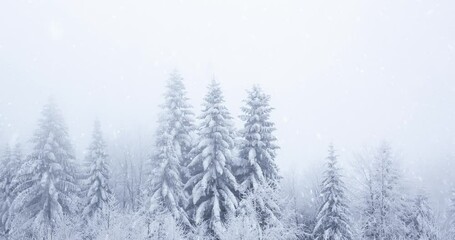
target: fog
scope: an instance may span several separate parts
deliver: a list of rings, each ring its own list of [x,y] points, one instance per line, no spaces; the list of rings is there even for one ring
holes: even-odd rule
[[[178,69],[183,76],[191,102],[197,115],[208,83],[214,78],[221,83],[229,110],[237,117],[248,87],[259,83],[272,97],[273,115],[279,141],[278,164],[285,178],[292,171],[304,180],[325,159],[328,143],[333,142],[340,151],[341,164],[348,169],[353,164],[356,153],[385,140],[397,151],[410,181],[418,182],[438,200],[442,201],[454,179],[449,170],[454,168],[455,144],[455,2],[450,0],[432,1],[291,1],[96,1],[90,0],[68,1],[19,1],[0,2],[0,143],[28,142],[36,128],[41,109],[51,95],[61,108],[79,160],[89,143],[93,120],[100,119],[107,138],[114,139],[123,132],[153,136],[166,79],[173,69]],[[242,127],[237,118],[237,127]]]

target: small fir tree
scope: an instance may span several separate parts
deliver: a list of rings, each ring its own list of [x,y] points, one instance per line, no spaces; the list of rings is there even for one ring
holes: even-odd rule
[[[313,232],[314,239],[319,240],[349,240],[353,239],[351,231],[351,226],[349,218],[350,216],[345,193],[346,190],[343,182],[341,178],[340,170],[337,166],[337,157],[333,145],[330,145],[329,150],[329,155],[327,159],[327,169],[325,173],[325,177],[322,183],[322,188],[321,193],[322,203],[317,214],[316,225]]]
[[[109,185],[110,175],[110,168],[108,159],[108,155],[106,152],[106,145],[102,135],[101,126],[99,121],[95,121],[92,137],[92,141],[88,149],[86,157],[86,163],[88,171],[85,181],[86,186],[85,197],[85,203],[83,213],[85,219],[89,219],[98,214],[103,216],[109,200],[112,198],[112,193]]]

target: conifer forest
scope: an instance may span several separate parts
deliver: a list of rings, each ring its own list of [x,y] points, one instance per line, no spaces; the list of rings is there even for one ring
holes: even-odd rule
[[[100,0],[56,1],[0,1],[0,240],[364,240],[455,240],[455,119],[455,2],[449,0],[427,1],[313,1],[301,0],[279,1],[199,1],[142,1]]]

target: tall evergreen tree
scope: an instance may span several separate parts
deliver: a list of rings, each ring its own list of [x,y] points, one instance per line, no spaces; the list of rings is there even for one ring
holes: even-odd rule
[[[340,170],[337,166],[337,157],[333,145],[330,145],[327,165],[327,169],[325,173],[325,177],[322,183],[321,191],[322,203],[319,209],[316,222],[316,225],[313,233],[316,240],[349,240],[353,239],[351,231],[349,216],[350,216],[345,193],[345,186],[341,178]]]
[[[13,179],[20,168],[22,163],[22,153],[20,145],[18,143],[12,151],[8,145],[6,146],[0,166],[0,197],[1,195],[0,204],[0,230],[6,235],[10,232],[11,217],[12,214],[10,210],[13,201],[15,197],[14,193],[14,189],[16,184],[13,183]]]
[[[239,156],[240,162],[236,168],[235,173],[242,189],[243,194],[247,193],[253,197],[254,206],[256,207],[256,214],[258,215],[260,224],[263,228],[267,224],[277,224],[280,210],[277,203],[271,198],[267,197],[270,194],[262,194],[259,192],[274,190],[265,185],[276,187],[279,179],[278,168],[275,162],[276,152],[278,148],[276,144],[276,137],[272,134],[275,130],[274,124],[270,119],[270,114],[273,109],[269,104],[270,100],[270,96],[264,93],[259,86],[254,86],[248,93],[248,98],[244,101],[246,106],[242,108],[243,115],[240,116],[244,123],[244,128],[241,132],[241,137],[239,149]]]
[[[72,146],[69,140],[67,129],[60,112],[51,100],[44,108],[42,112],[42,117],[39,122],[39,127],[35,133],[33,140],[35,146],[31,155],[21,167],[16,177],[13,181],[19,185],[14,190],[17,195],[13,202],[12,207],[16,214],[14,221],[15,229],[17,234],[26,234],[25,237],[40,238],[38,239],[51,238],[55,228],[61,221],[64,214],[73,214],[77,209],[77,192],[79,188],[76,183],[75,176],[76,168],[73,162],[74,158]]]
[[[170,212],[175,219],[188,226],[191,224],[185,210],[188,200],[183,188],[184,186],[183,182],[187,180],[189,176],[186,168],[190,160],[190,153],[193,142],[193,135],[195,130],[194,121],[194,115],[189,104],[182,78],[177,71],[173,71],[168,81],[165,96],[165,102],[162,106],[162,114],[159,121],[155,145],[156,152],[152,159],[152,172],[149,180],[150,212],[159,212],[161,213]]]
[[[245,189],[255,189],[259,184],[269,182],[275,182],[279,179],[278,168],[275,162],[276,152],[278,148],[276,144],[276,137],[272,134],[275,130],[274,124],[270,119],[270,114],[273,109],[269,104],[270,100],[270,96],[264,93],[259,86],[254,86],[252,90],[248,91],[248,96],[245,102],[246,106],[242,108],[243,115],[240,116],[244,123],[244,128],[241,132],[242,137],[240,145],[240,151],[239,156],[242,160],[241,166],[237,174],[241,183]]]
[[[428,202],[428,198],[423,194],[419,194],[413,201],[412,212],[409,231],[408,239],[415,240],[438,240],[437,234],[433,212]]]
[[[405,216],[406,212],[403,194],[400,179],[400,175],[398,170],[395,166],[393,153],[389,145],[384,143],[379,148],[374,158],[374,167],[369,184],[369,193],[366,199],[365,211],[368,215],[363,217],[367,220],[363,223],[363,237],[366,239],[381,239],[388,240],[405,238],[406,234],[406,227]]]
[[[184,186],[182,182],[180,173],[182,168],[180,165],[178,155],[174,147],[172,135],[164,131],[159,133],[157,137],[157,152],[154,157],[152,165],[153,169],[149,181],[149,196],[150,198],[149,213],[153,215],[159,215],[167,213],[171,213],[174,218],[187,226],[191,226],[184,207],[187,205],[187,198],[183,190]]]
[[[112,198],[112,193],[109,185],[110,175],[110,169],[108,157],[106,150],[106,144],[103,138],[101,128],[100,121],[95,121],[92,137],[92,141],[88,149],[86,157],[86,162],[88,173],[84,182],[86,186],[85,193],[85,202],[83,212],[84,218],[88,219],[96,215],[103,216],[108,205],[109,200]]]
[[[224,230],[224,224],[228,216],[233,214],[238,204],[238,200],[235,194],[237,187],[236,179],[232,172],[234,141],[234,132],[230,114],[224,104],[224,99],[222,92],[218,83],[214,81],[208,86],[208,92],[204,99],[203,110],[200,118],[202,122],[199,128],[199,135],[200,137],[199,144],[194,148],[195,156],[189,166],[192,172],[192,176],[187,183],[186,187],[192,187],[192,193],[191,200],[195,208],[194,218],[196,225],[204,225],[210,234],[220,236]]]
[[[165,95],[165,102],[162,106],[163,115],[160,122],[165,131],[171,136],[172,143],[176,153],[180,165],[183,166],[182,171],[182,179],[185,183],[189,177],[189,173],[186,168],[192,160],[191,151],[193,147],[195,130],[194,114],[187,95],[186,89],[183,82],[183,79],[178,71],[174,70],[170,75],[170,77],[167,83],[167,87]]]

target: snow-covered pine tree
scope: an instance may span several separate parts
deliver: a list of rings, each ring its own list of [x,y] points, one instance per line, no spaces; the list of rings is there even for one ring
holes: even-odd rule
[[[6,166],[11,162],[12,156],[10,146],[6,145],[4,149],[0,164],[0,236],[7,234],[6,220],[8,219],[9,215],[10,202],[10,198],[8,193],[10,189],[10,178],[9,176],[13,174]]]
[[[191,161],[191,153],[194,143],[195,125],[194,114],[187,95],[186,89],[183,82],[183,79],[178,71],[174,70],[170,75],[170,77],[167,83],[167,87],[165,95],[165,102],[162,106],[163,116],[161,123],[167,125],[166,131],[170,134],[180,165],[183,166],[182,171],[182,179],[184,183],[189,179],[189,173],[186,168]]]
[[[270,191],[269,186],[276,187],[280,178],[278,174],[278,168],[275,162],[276,150],[278,147],[275,143],[277,138],[272,134],[275,130],[274,124],[270,119],[270,114],[273,109],[269,104],[270,96],[264,93],[260,87],[255,85],[252,89],[248,91],[248,96],[245,102],[246,106],[242,108],[243,115],[240,116],[244,123],[244,128],[241,132],[241,136],[239,150],[239,156],[240,162],[235,168],[235,174],[241,186],[241,194],[247,194],[254,197],[254,201],[259,222],[262,228],[267,224],[279,224],[279,218],[280,210],[278,204],[264,194],[259,193],[262,191]],[[266,198],[259,198],[262,196]]]
[[[199,130],[200,141],[194,150],[196,155],[189,166],[193,175],[186,184],[186,188],[192,188],[191,201],[194,205],[194,219],[196,225],[204,224],[209,234],[216,236],[223,234],[224,228],[224,224],[228,216],[232,216],[238,204],[238,199],[234,193],[238,188],[236,179],[232,172],[234,141],[235,136],[230,114],[224,104],[224,98],[220,86],[217,82],[213,81],[208,88],[208,92],[204,99],[203,108],[200,118],[202,120]]]
[[[187,204],[187,198],[183,189],[184,186],[181,179],[182,166],[180,166],[178,155],[173,143],[173,137],[170,133],[166,131],[167,127],[163,125],[158,132],[156,147],[157,152],[152,160],[152,167],[153,167],[149,182],[149,194],[150,200],[148,212],[151,215],[159,215],[167,213],[171,213],[176,220],[187,226],[190,226],[190,222],[184,208]],[[167,123],[160,123],[165,125]]]
[[[362,214],[361,233],[363,239],[374,240],[378,239],[378,234],[379,232],[377,219],[375,215],[376,214],[377,202],[375,198],[375,192],[373,186],[373,179],[369,171],[367,178],[364,186],[365,188],[365,192],[363,198],[363,203],[364,205],[362,210]]]
[[[428,199],[425,195],[420,194],[415,197],[413,202],[411,222],[410,223],[409,234],[407,239],[414,240],[437,240],[438,238],[437,229],[436,229],[434,216],[431,207],[429,206]]]
[[[248,98],[245,100],[246,106],[242,107],[243,114],[241,118],[244,122],[244,128],[241,132],[242,138],[241,140],[239,156],[242,162],[241,166],[236,173],[244,189],[247,190],[255,189],[259,184],[268,183],[276,183],[280,177],[278,173],[278,168],[275,162],[276,152],[278,148],[276,144],[276,138],[273,134],[275,130],[274,124],[270,119],[270,114],[273,109],[270,105],[270,96],[264,93],[260,87],[256,85],[248,92]]]
[[[110,176],[110,169],[108,157],[106,150],[106,144],[103,138],[100,122],[95,120],[92,136],[92,141],[88,149],[86,157],[87,174],[84,180],[85,190],[85,201],[82,214],[86,220],[96,215],[104,215],[108,202],[112,198],[109,184]]]
[[[371,174],[371,180],[368,185],[371,191],[366,199],[364,212],[369,215],[364,217],[365,221],[363,224],[363,237],[366,239],[382,239],[386,240],[401,239],[405,239],[406,233],[405,210],[403,206],[405,206],[401,184],[399,172],[394,162],[395,158],[389,145],[384,142],[379,148],[374,158],[374,168]]]
[[[319,209],[316,221],[316,225],[313,234],[315,240],[351,240],[353,239],[351,231],[350,218],[350,213],[347,205],[347,201],[345,193],[345,187],[341,177],[340,170],[337,166],[337,157],[333,145],[329,145],[329,154],[327,158],[327,169],[325,172],[325,177],[323,180],[321,188],[322,188],[321,193],[322,203]]]
[[[15,216],[14,223],[16,236],[23,236],[23,238],[50,239],[53,234],[55,228],[60,222],[64,214],[69,215],[77,211],[77,193],[79,189],[75,179],[76,166],[73,162],[74,158],[72,146],[70,142],[66,126],[60,113],[53,101],[51,101],[43,107],[42,116],[39,122],[39,127],[36,132],[32,141],[35,145],[32,153],[21,167],[13,181],[18,184],[14,191],[17,195],[13,202],[12,207],[15,212]]]
[[[150,213],[161,213],[169,212],[178,221],[187,226],[191,225],[187,214],[185,211],[188,201],[187,197],[184,191],[184,181],[188,180],[189,174],[186,168],[190,161],[190,153],[193,142],[193,135],[195,130],[194,121],[194,115],[186,97],[186,91],[181,76],[177,71],[173,71],[168,81],[165,96],[165,102],[162,106],[162,112],[158,124],[158,128],[155,145],[155,153],[151,160],[152,171],[150,175],[149,184],[150,209]]]
[[[2,232],[6,235],[8,235],[10,229],[11,219],[11,214],[10,208],[15,197],[14,192],[15,184],[13,182],[14,177],[19,170],[21,166],[22,162],[22,153],[20,145],[17,143],[13,151],[10,149],[9,145],[6,146],[0,167],[0,193],[1,197],[0,208],[0,228]]]

